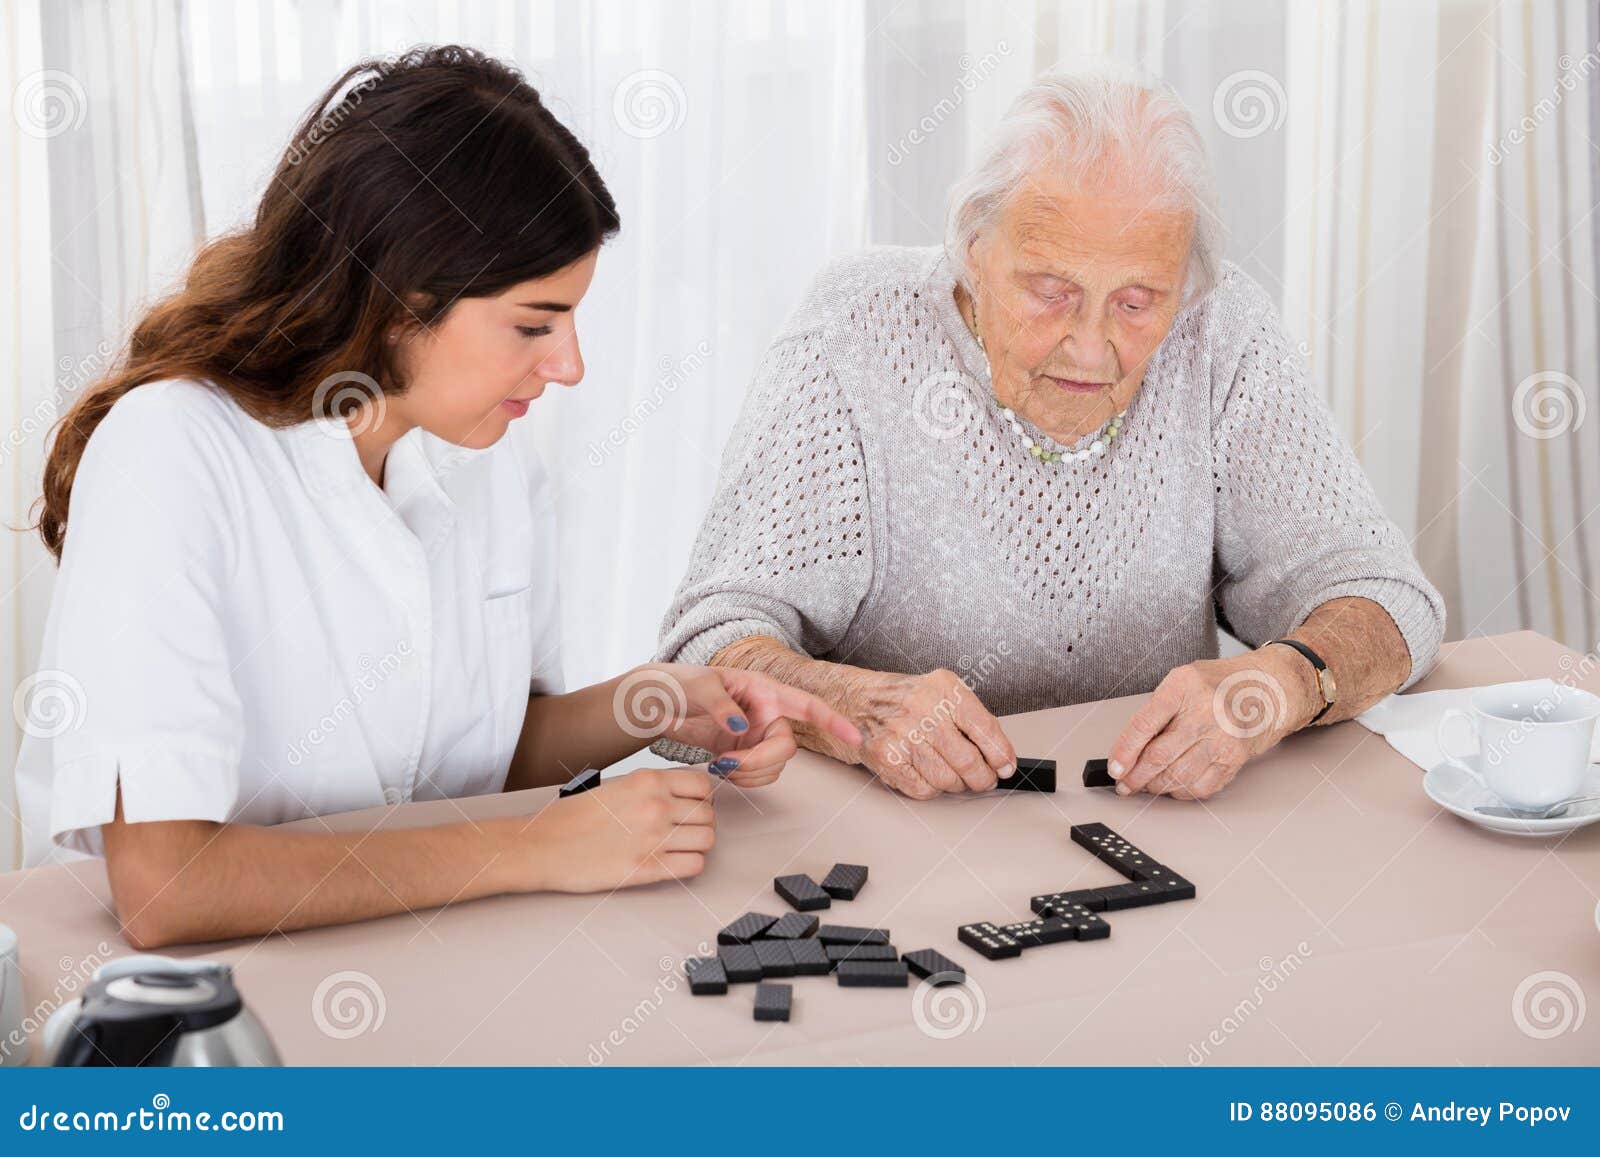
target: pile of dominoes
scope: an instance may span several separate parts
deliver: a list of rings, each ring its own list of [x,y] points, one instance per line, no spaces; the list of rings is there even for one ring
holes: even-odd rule
[[[780,917],[750,911],[719,931],[717,956],[688,958],[683,966],[694,995],[726,995],[730,984],[757,982],[754,1003],[755,1021],[789,1021],[792,1006],[793,984],[769,982],[779,978],[835,974],[839,987],[906,987],[911,973],[938,985],[964,982],[965,969],[931,948],[901,954],[891,941],[889,929],[822,924],[812,912],[829,908],[834,900],[853,901],[867,882],[868,868],[864,865],[837,863],[818,885],[809,875],[785,875],[774,879],[774,889],[794,910]]]
[[[958,929],[958,940],[992,961],[1020,956],[1024,949],[1070,941],[1087,941],[1109,938],[1112,927],[1099,913],[1196,898],[1195,885],[1170,868],[1159,863],[1101,823],[1092,823],[1072,826],[1071,839],[1126,877],[1128,884],[1050,893],[1031,897],[1030,908],[1037,914],[1034,919],[998,925],[988,921],[964,925]]]
[[[780,917],[752,911],[745,914],[718,932],[718,955],[686,959],[685,972],[694,995],[725,995],[732,983],[757,982],[753,1018],[758,1021],[789,1021],[794,986],[770,980],[800,976],[836,974],[839,987],[906,987],[912,973],[932,984],[964,983],[964,968],[932,948],[902,953],[890,942],[890,930],[820,923],[814,911],[829,908],[834,900],[854,900],[866,883],[869,871],[864,865],[836,864],[819,885],[808,875],[785,875],[774,879],[774,889],[794,910]],[[1126,878],[1125,884],[1048,893],[1031,897],[1034,919],[1002,924],[979,922],[958,927],[958,940],[991,961],[1019,957],[1024,950],[1054,943],[1107,939],[1112,925],[1099,914],[1195,898],[1196,886],[1171,868],[1158,862],[1102,823],[1072,825],[1070,838]]]

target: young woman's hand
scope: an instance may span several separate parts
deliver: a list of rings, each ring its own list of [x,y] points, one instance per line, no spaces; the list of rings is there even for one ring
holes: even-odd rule
[[[632,734],[661,736],[718,753],[712,768],[742,788],[772,783],[797,748],[790,720],[802,721],[851,745],[862,742],[857,727],[817,697],[756,672],[738,669],[677,664],[648,664],[629,673],[618,686],[614,706],[618,723]]]
[[[529,819],[517,817],[503,821],[512,835],[511,877],[521,891],[594,892],[699,875],[716,838],[711,776],[699,768],[641,769],[608,781],[591,790],[552,802]]]

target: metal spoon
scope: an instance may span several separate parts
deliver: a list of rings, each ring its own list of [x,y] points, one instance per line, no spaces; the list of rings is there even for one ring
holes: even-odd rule
[[[1524,820],[1539,820],[1561,818],[1566,815],[1571,806],[1600,800],[1600,796],[1588,796],[1567,800],[1544,809],[1534,809],[1528,810],[1494,806],[1480,806],[1473,809],[1478,813],[1497,818],[1504,818]]]

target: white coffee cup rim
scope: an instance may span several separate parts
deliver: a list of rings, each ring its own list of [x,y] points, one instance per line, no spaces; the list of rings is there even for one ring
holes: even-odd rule
[[[1473,710],[1480,714],[1500,721],[1527,726],[1554,727],[1586,724],[1600,716],[1600,697],[1581,689],[1551,683],[1548,688],[1519,684],[1484,687],[1474,692],[1470,700]],[[1527,696],[1541,701],[1574,702],[1587,709],[1575,719],[1528,719],[1519,714],[1508,714],[1503,705],[1505,700],[1517,694],[1518,687],[1526,687]]]

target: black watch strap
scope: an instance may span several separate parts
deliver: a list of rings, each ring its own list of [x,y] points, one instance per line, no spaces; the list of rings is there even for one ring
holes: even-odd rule
[[[1310,662],[1319,674],[1327,670],[1327,665],[1313,649],[1303,643],[1292,639],[1282,638],[1269,641],[1266,645],[1280,644],[1288,646],[1296,650]],[[1328,698],[1321,679],[1317,680],[1320,694],[1324,697],[1324,706],[1308,723],[1313,724],[1322,718],[1333,705],[1333,700]]]

